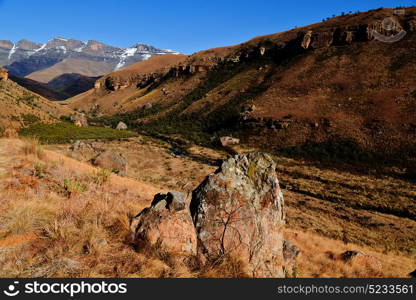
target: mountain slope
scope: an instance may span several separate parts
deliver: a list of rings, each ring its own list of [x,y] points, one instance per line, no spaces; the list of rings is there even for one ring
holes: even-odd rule
[[[68,58],[54,65],[49,68],[37,71],[30,74],[26,77],[30,79],[45,83],[47,83],[60,76],[64,74],[69,74],[74,73],[82,75],[88,77],[93,77],[98,76],[104,74],[108,69],[112,69],[110,63],[104,62],[88,61],[81,59]]]
[[[18,84],[23,87],[29,90],[46,98],[46,99],[55,101],[60,100],[64,100],[89,90],[93,87],[95,82],[99,77],[90,77],[73,73],[68,74],[63,74],[56,77],[47,83],[41,82],[27,78],[10,75],[10,79]]]
[[[0,105],[2,109],[0,111],[0,128],[4,129],[9,127],[16,128],[29,125],[39,121],[47,123],[54,122],[62,115],[68,115],[73,111],[69,108],[50,101],[40,96],[30,92],[16,83],[9,79],[7,80],[0,78]]]
[[[63,74],[59,76],[48,82],[48,86],[53,89],[63,94],[65,98],[69,98],[89,90],[94,87],[95,81],[100,77],[90,77],[74,73],[68,74]]]
[[[136,62],[144,60],[156,55],[161,55],[171,53],[178,54],[176,51],[160,49],[142,44],[137,44],[125,49],[111,46],[92,40],[85,42],[77,40],[57,37],[43,44],[31,42],[23,39],[15,44],[9,41],[0,41],[0,66],[5,66],[12,75],[23,77],[30,75],[29,78],[46,83],[55,77],[67,73],[76,73],[88,76],[99,76],[124,67]],[[54,67],[57,63],[60,66]],[[43,73],[38,74],[39,70]]]
[[[19,77],[12,75],[9,76],[10,80],[11,80],[15,82],[19,85],[31,91],[44,97],[49,100],[63,100],[67,98],[68,98],[66,94],[60,92],[47,84],[33,80],[29,79],[30,78]]]
[[[383,9],[333,18],[327,21],[280,33],[256,38],[243,44],[199,52],[178,62],[167,63],[164,72],[142,74],[125,70],[107,75],[100,79],[95,89],[68,101],[71,107],[88,111],[99,106],[99,112],[110,115],[119,114],[118,118],[143,131],[156,134],[179,134],[198,143],[210,144],[220,135],[233,135],[241,138],[243,143],[272,151],[312,156],[322,159],[341,158],[345,160],[359,160],[367,162],[376,157],[381,159],[405,157],[416,153],[416,92],[414,84],[416,80],[416,56],[413,50],[416,42],[416,7],[406,8],[406,15],[395,15],[392,9]],[[402,39],[394,43],[386,43],[376,39],[377,34],[397,34],[403,30],[407,31]],[[391,33],[382,28],[384,18],[393,19],[395,26]],[[154,105],[150,111],[143,108],[148,102]],[[138,63],[135,68],[140,69],[142,63]]]

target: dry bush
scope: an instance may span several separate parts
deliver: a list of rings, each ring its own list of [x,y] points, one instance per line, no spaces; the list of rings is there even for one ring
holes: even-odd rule
[[[200,276],[206,278],[247,278],[249,277],[246,271],[247,266],[239,258],[237,253],[230,253],[232,254],[222,256],[211,262],[202,270]]]
[[[96,184],[101,185],[105,184],[106,183],[110,180],[111,176],[111,171],[109,170],[100,168],[100,169],[94,171],[91,176],[92,181]]]

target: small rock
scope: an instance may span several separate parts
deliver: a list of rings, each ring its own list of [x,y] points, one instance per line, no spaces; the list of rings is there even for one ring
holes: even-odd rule
[[[220,142],[223,147],[233,146],[234,145],[238,145],[240,142],[241,141],[237,138],[230,137],[228,136],[223,136],[225,137],[220,137]]]
[[[124,157],[119,153],[116,153],[108,150],[101,153],[91,160],[92,164],[99,167],[110,170],[111,171],[115,173],[123,176],[126,175],[127,171],[127,159]]]
[[[153,107],[154,106],[150,103],[146,103],[143,107],[146,111],[147,110]]]
[[[128,127],[124,122],[120,121],[116,127],[117,130],[127,130],[128,128]]]
[[[381,271],[382,267],[382,265],[380,261],[376,258],[361,251],[355,250],[350,250],[341,254],[341,258],[346,262],[354,263],[360,265],[369,267],[375,271]]]
[[[288,277],[295,277],[297,276],[296,272],[297,262],[297,258],[301,252],[300,248],[292,243],[288,241],[284,241],[283,244],[283,255],[285,268],[285,272]]]
[[[139,213],[133,220],[131,224],[131,228],[133,232],[133,241],[140,247],[147,245],[154,247],[160,247],[164,250],[172,254],[183,255],[195,255],[197,250],[197,240],[195,230],[189,210],[189,199],[183,194],[175,191],[164,194],[156,194],[150,208],[146,208]]]

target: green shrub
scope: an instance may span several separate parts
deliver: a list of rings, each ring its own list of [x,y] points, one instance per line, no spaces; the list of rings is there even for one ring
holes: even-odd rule
[[[88,189],[86,184],[84,184],[76,179],[65,179],[63,183],[63,187],[66,195],[69,199],[70,198],[79,194],[86,192]]]
[[[34,167],[33,176],[40,178],[42,178],[44,175],[44,166],[39,163],[35,163]]]
[[[310,141],[301,145],[284,149],[278,151],[290,156],[307,158],[320,161],[338,161],[354,163],[355,162],[364,162],[369,161],[374,158],[374,154],[369,153],[360,147],[355,141],[340,139],[334,139],[319,143]]]
[[[21,116],[24,124],[24,126],[28,126],[36,123],[40,121],[40,118],[37,116],[33,114],[22,114]]]
[[[79,127],[67,122],[60,122],[62,123],[46,124],[37,123],[21,130],[20,135],[24,137],[36,137],[43,143],[55,144],[63,143],[67,143],[72,140],[91,139],[106,139],[110,140],[113,139],[128,138],[136,136],[138,134],[130,131],[124,131],[100,127]]]
[[[106,169],[101,169],[94,171],[92,175],[91,176],[92,181],[96,184],[98,185],[102,185],[106,183],[110,180],[111,175],[111,171],[110,171]]]

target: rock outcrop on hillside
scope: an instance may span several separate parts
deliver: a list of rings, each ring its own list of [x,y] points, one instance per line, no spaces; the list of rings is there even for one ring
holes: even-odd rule
[[[8,80],[8,74],[7,70],[0,68],[0,81],[5,80],[3,81]]]
[[[117,125],[116,128],[118,130],[127,130],[128,128],[128,127],[125,123],[120,121]]]

